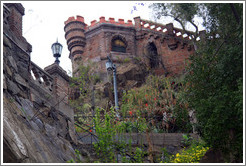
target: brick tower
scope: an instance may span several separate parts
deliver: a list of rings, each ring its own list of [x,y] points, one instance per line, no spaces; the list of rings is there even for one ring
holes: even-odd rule
[[[86,25],[84,22],[84,18],[80,16],[77,16],[76,19],[73,17],[69,17],[67,21],[65,21],[65,25],[64,29],[65,33],[65,37],[67,41],[68,49],[70,52],[69,58],[71,59],[72,63],[72,70],[74,71],[77,69],[79,62],[82,58],[82,55],[84,51],[84,48],[86,44],[85,36],[84,33]]]
[[[111,17],[107,21],[104,16],[100,17],[99,20],[92,20],[90,25],[85,24],[84,17],[80,16],[75,17],[69,17],[65,24],[65,37],[67,41],[67,45],[70,52],[69,56],[72,62],[73,76],[78,76],[78,65],[90,65],[92,71],[100,76],[100,79],[104,79],[107,73],[105,66],[108,54],[117,67],[126,68],[130,65],[127,63],[135,63],[136,60],[143,62],[146,66],[145,68],[153,72],[158,75],[168,75],[175,76],[182,75],[185,71],[186,63],[190,55],[194,53],[195,49],[192,39],[197,35],[193,32],[184,30],[176,27],[171,23],[165,25],[142,19],[139,17],[134,17],[134,25],[131,20],[124,21],[124,19],[118,19],[118,21]],[[200,31],[201,39],[204,32]]]

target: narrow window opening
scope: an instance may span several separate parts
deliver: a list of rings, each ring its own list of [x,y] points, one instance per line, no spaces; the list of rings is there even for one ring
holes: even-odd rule
[[[159,59],[156,46],[154,46],[156,45],[152,42],[148,44],[147,49],[148,54],[149,62],[151,68],[158,68],[159,64]]]

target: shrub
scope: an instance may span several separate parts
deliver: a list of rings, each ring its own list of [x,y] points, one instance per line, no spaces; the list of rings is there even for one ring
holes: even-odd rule
[[[188,108],[186,103],[180,100],[177,100],[178,94],[180,90],[178,88],[180,84],[175,82],[173,79],[162,76],[156,76],[150,75],[147,79],[145,85],[139,88],[132,89],[123,95],[123,103],[121,106],[121,113],[123,117],[127,117],[126,121],[133,121],[139,124],[147,123],[145,126],[155,132],[168,132],[183,131],[187,132],[191,130],[191,126],[189,122],[188,113]]]
[[[209,148],[209,147],[204,146],[203,143],[199,143],[195,142],[188,148],[184,147],[180,153],[178,153],[174,156],[172,156],[172,158],[170,162],[175,163],[198,163],[205,154]]]

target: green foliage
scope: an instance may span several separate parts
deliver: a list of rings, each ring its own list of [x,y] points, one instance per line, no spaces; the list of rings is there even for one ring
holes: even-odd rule
[[[187,88],[185,94],[185,99],[189,104],[190,107],[195,109],[198,122],[197,125],[199,132],[205,141],[211,146],[224,152],[224,156],[227,162],[242,162],[243,148],[243,110],[242,105],[243,95],[242,91],[243,71],[243,3],[206,3],[204,4],[160,4],[158,9],[158,5],[155,5],[156,9],[162,14],[172,16],[177,21],[181,23],[191,23],[191,19],[194,20],[195,16],[200,16],[203,20],[203,26],[206,28],[207,34],[206,40],[195,44],[199,47],[197,47],[196,53],[190,57],[190,65],[187,71],[189,72],[186,76],[185,80]]]
[[[141,62],[141,58],[139,57],[133,57],[133,60],[138,63]]]
[[[190,146],[193,140],[192,137],[191,137],[187,134],[183,134],[182,138],[183,136],[183,141],[182,139],[181,144],[182,142],[185,147]]]
[[[147,121],[143,118],[140,118],[134,119],[134,121],[131,119],[126,118],[124,119],[118,123],[118,128],[121,129],[122,132],[130,133],[133,132],[137,133],[141,133],[145,132],[147,127],[146,122]]]
[[[94,146],[96,153],[98,157],[98,161],[96,162],[109,163],[113,163],[117,162],[130,163],[134,162],[139,163],[143,162],[143,158],[146,153],[141,148],[137,147],[134,153],[132,146],[131,145],[131,139],[127,138],[121,134],[125,132],[125,128],[119,121],[115,121],[116,117],[114,116],[115,112],[112,107],[111,112],[106,112],[102,110],[98,109],[97,109],[95,118],[94,119],[96,134],[98,137],[98,142],[94,144]],[[117,160],[117,154],[120,154],[121,158],[121,160]],[[104,115],[100,115],[102,112]],[[102,120],[102,117],[104,117],[104,120]],[[115,139],[117,135],[118,139]]]
[[[93,87],[94,87],[95,84],[100,83],[100,76],[96,73],[92,73],[95,64],[91,63],[88,66],[80,65],[79,68],[77,77],[72,77],[70,84],[70,87],[72,91],[72,96],[73,96],[70,100],[70,106],[74,107],[75,113],[75,117],[79,117],[77,118],[79,122],[82,123],[89,125],[92,125],[92,118],[93,114],[92,109],[92,95],[94,92],[94,97],[93,95],[94,100],[97,100],[95,99],[101,95],[95,91]],[[83,118],[79,118],[82,114]],[[78,130],[80,130],[79,127]]]
[[[162,155],[160,159],[159,157],[159,162],[162,163],[198,163],[205,154],[209,148],[204,141],[200,139],[198,140],[196,140],[191,137],[187,135],[183,135],[183,137],[187,144],[186,145],[188,146],[186,146],[177,153],[175,154],[177,155],[172,155],[169,153],[168,152],[166,148],[162,148]]]
[[[113,122],[113,121],[109,114],[105,112],[105,117],[103,124],[99,122],[101,122],[100,110],[97,110],[96,113],[96,117],[95,115],[94,121],[96,133],[98,137],[98,143],[94,144],[95,149],[100,162],[116,162],[115,149],[115,145],[114,147],[116,132]]]
[[[129,123],[125,123],[126,127],[131,128],[128,126],[143,126],[137,131],[144,132],[148,128],[155,132],[173,132],[177,131],[190,132],[191,128],[188,117],[188,108],[187,103],[183,104],[179,98],[178,100],[179,94],[179,83],[175,83],[176,80],[162,76],[156,76],[150,75],[146,81],[146,85],[139,88],[132,89],[123,95],[123,103],[121,106],[121,113],[123,117],[130,117],[125,121]],[[178,125],[175,123],[178,122]]]
[[[162,151],[161,158],[159,158],[159,162],[162,163],[170,163],[172,158],[171,153],[170,155],[165,147],[160,150]]]
[[[243,63],[242,42],[238,37],[227,39],[219,39],[208,41],[206,42],[206,46],[201,49],[196,55],[191,57],[191,64],[189,70],[191,74],[187,75],[186,80],[190,87],[187,91],[186,97],[188,101],[195,109],[201,134],[206,141],[215,148],[223,151],[227,160],[233,162],[240,161],[242,158],[242,142],[243,120],[242,97],[243,99],[241,84],[242,86],[243,68]],[[235,154],[233,158],[228,157],[231,153]]]
[[[79,76],[77,77],[72,77],[71,81],[70,86],[76,94],[75,100],[70,100],[70,105],[77,110],[75,111],[77,112],[81,112],[83,109],[83,104],[87,102],[88,94],[90,94],[89,90],[91,89],[90,86],[90,84],[93,78],[92,77],[89,73],[90,69],[90,66],[85,66],[81,65],[80,67],[79,65]]]
[[[160,19],[160,17],[165,16],[169,16],[175,19],[175,18],[180,20],[183,24],[186,24],[194,19],[196,13],[198,9],[198,4],[192,3],[193,4],[189,3],[154,3],[149,6],[153,11],[153,15],[156,16],[154,17]]]
[[[137,147],[136,150],[134,157],[134,158],[137,164],[138,163],[142,163],[143,161],[144,153],[142,149]]]
[[[174,156],[173,155],[173,159],[170,160],[171,163],[199,163],[199,162],[201,159],[205,154],[209,148],[210,147],[206,147],[199,145],[194,145],[196,146],[192,146],[186,149],[187,148],[182,149],[182,151],[181,152],[176,154],[174,159]]]
[[[131,59],[129,58],[125,58],[123,61],[123,63],[127,63],[130,62]]]
[[[75,149],[75,158],[76,156],[75,160],[73,159],[68,160],[67,163],[81,163],[82,161],[81,155],[79,151],[80,150]]]

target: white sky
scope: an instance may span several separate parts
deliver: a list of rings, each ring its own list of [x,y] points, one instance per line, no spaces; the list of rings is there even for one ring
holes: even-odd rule
[[[58,42],[62,44],[63,46],[62,54],[60,60],[60,65],[68,74],[72,71],[71,64],[71,60],[67,57],[69,57],[69,52],[67,48],[66,39],[65,41],[64,23],[69,17],[79,15],[84,17],[86,25],[87,23],[89,26],[91,21],[96,20],[98,21],[100,16],[105,16],[107,21],[109,17],[113,17],[117,21],[119,17],[125,20],[132,20],[134,24],[133,17],[139,16],[144,19],[151,20],[151,9],[147,8],[150,2],[143,1],[144,6],[140,5],[136,5],[136,3],[141,3],[137,1],[25,1],[21,2],[25,9],[25,14],[23,18],[23,35],[32,46],[31,60],[35,63],[42,68],[54,63],[55,59],[52,54],[51,46],[58,38]],[[170,19],[166,19],[161,23],[165,24],[173,21]],[[133,6],[137,6],[138,11],[130,12],[133,10]],[[176,23],[173,25],[177,27]]]

